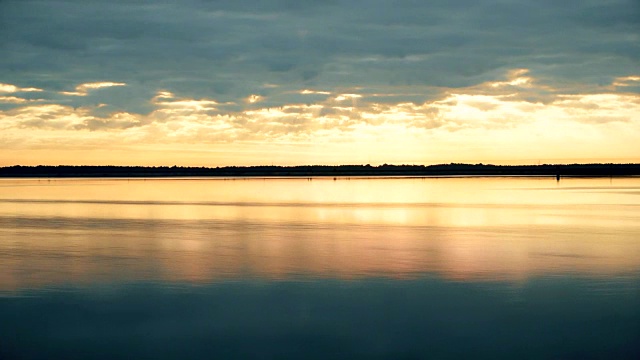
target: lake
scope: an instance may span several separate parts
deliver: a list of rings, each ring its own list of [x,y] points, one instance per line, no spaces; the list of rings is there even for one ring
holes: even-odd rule
[[[527,358],[580,359],[597,358],[640,359],[640,178],[454,178],[308,178],[77,179],[0,179],[0,359],[225,358],[350,358]]]

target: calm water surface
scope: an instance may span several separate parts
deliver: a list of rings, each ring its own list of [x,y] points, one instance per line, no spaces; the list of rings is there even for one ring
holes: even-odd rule
[[[99,358],[420,358],[640,358],[640,178],[588,179],[511,178],[406,178],[378,179],[317,178],[310,179],[0,179],[0,359]]]

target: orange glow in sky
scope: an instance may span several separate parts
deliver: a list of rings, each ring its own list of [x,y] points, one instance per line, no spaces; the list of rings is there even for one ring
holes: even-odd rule
[[[97,117],[93,112],[102,106],[74,108],[63,104],[40,103],[16,95],[20,88],[4,83],[0,89],[11,96],[0,98],[19,105],[0,112],[1,145],[0,165],[75,164],[156,165],[218,166],[233,165],[359,164],[468,162],[472,163],[633,162],[639,160],[640,144],[635,138],[640,132],[640,95],[613,91],[638,81],[638,76],[621,77],[596,93],[562,94],[561,89],[553,89],[531,76],[526,69],[516,69],[495,81],[453,90],[443,90],[438,99],[421,102],[378,103],[375,97],[354,93],[335,93],[305,89],[298,91],[303,96],[321,96],[306,103],[293,102],[285,106],[271,107],[261,105],[266,97],[252,94],[245,102],[252,106],[243,110],[225,110],[233,104],[223,104],[212,98],[185,98],[160,89],[151,101],[156,109],[146,114],[116,111]],[[125,83],[101,82],[78,85],[71,97],[114,87],[127,87]]]

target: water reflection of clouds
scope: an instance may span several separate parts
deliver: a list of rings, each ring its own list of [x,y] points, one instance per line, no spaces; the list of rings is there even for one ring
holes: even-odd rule
[[[536,179],[461,179],[357,179],[336,181],[283,179],[263,180],[88,180],[61,180],[52,182],[78,185],[65,187],[41,185],[25,191],[6,188],[0,190],[0,289],[7,291],[51,285],[148,280],[203,283],[232,279],[259,278],[267,279],[316,278],[358,279],[374,277],[409,278],[432,274],[449,279],[479,281],[500,279],[515,281],[556,274],[600,276],[640,272],[640,254],[638,241],[637,204],[616,194],[594,194],[557,191],[555,182]],[[569,179],[569,187],[598,187],[601,179]],[[616,187],[636,187],[639,179],[613,179]],[[14,180],[17,184],[38,182],[34,180]],[[535,187],[554,191],[529,191]],[[94,186],[102,182],[109,186]]]
[[[161,281],[214,282],[223,280],[253,278],[273,279],[304,278],[333,278],[346,279],[375,277],[410,278],[433,274],[450,279],[474,281],[497,280],[520,281],[533,277],[557,274],[580,274],[592,276],[605,276],[640,272],[640,259],[634,231],[603,230],[598,228],[534,227],[508,227],[488,229],[359,225],[318,225],[249,223],[163,222],[132,222],[127,229],[122,221],[114,223],[111,230],[107,221],[93,229],[64,229],[37,230],[23,229],[11,234],[12,243],[2,245],[0,285],[6,291],[55,284],[154,280]]]
[[[404,206],[398,203],[386,204],[319,204],[281,203],[277,204],[261,203],[196,202],[166,202],[128,201],[124,202],[104,201],[10,200],[0,198],[0,215],[45,218],[125,219],[199,220],[271,222],[282,223],[289,222],[310,223],[357,224],[362,223],[415,226],[457,226],[470,227],[526,225],[582,225],[623,226],[634,225],[637,205],[588,204],[554,205],[482,204],[430,204],[416,203]]]

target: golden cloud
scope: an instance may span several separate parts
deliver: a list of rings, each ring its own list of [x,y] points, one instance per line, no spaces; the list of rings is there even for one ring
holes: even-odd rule
[[[247,108],[236,111],[224,111],[226,104],[213,99],[180,97],[165,90],[158,91],[151,101],[157,108],[147,114],[135,114],[119,111],[102,116],[93,112],[101,106],[77,108],[55,104],[39,105],[19,103],[20,107],[0,112],[5,144],[20,142],[31,144],[72,147],[85,143],[89,132],[95,133],[91,138],[116,145],[134,141],[139,146],[164,147],[170,144],[182,144],[183,149],[197,148],[227,144],[228,149],[242,153],[246,148],[258,149],[277,144],[297,147],[297,157],[308,150],[320,157],[348,154],[366,164],[372,155],[389,162],[433,158],[437,149],[437,158],[448,161],[471,159],[499,159],[507,156],[549,158],[553,153],[607,155],[634,156],[640,149],[629,137],[640,132],[640,95],[626,93],[564,94],[536,81],[525,69],[517,69],[508,73],[505,79],[441,93],[441,97],[419,103],[411,102],[375,102],[380,96],[370,97],[354,90],[306,104],[292,103],[284,106]],[[550,94],[544,102],[528,99],[537,91]],[[94,84],[80,88],[85,90],[117,85]],[[299,94],[316,94],[321,92],[304,89]]]

